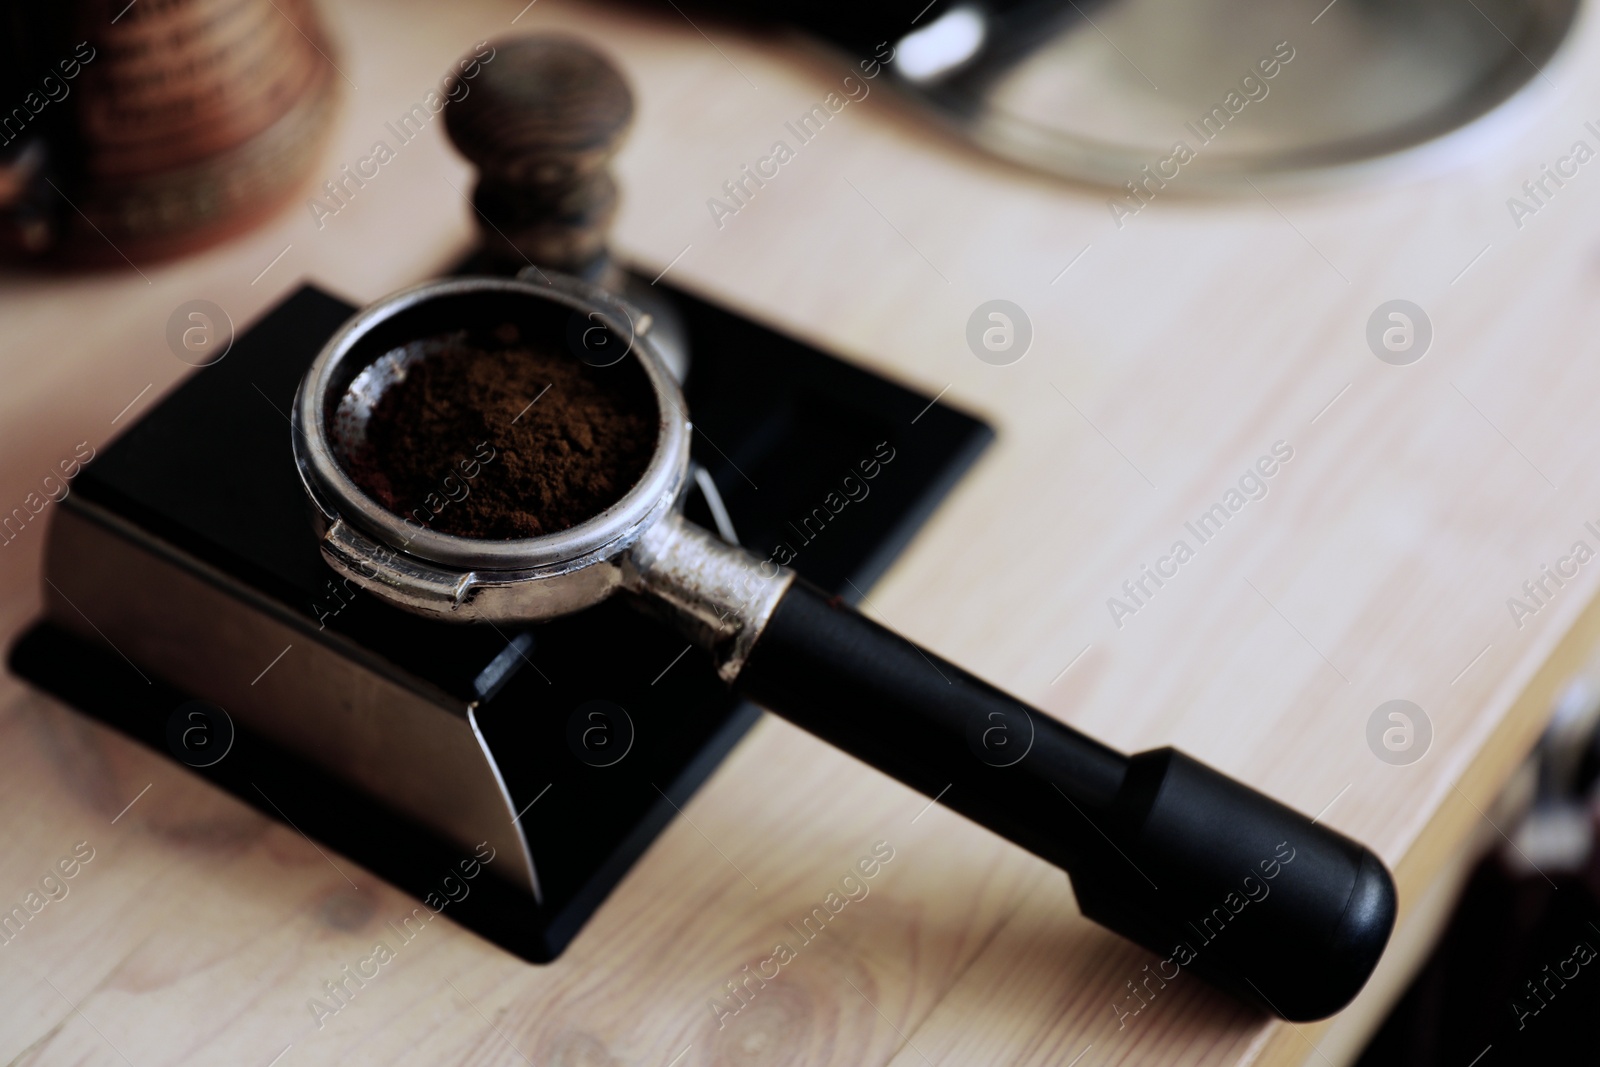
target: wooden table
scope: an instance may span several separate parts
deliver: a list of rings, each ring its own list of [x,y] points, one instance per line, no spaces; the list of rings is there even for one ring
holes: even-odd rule
[[[1119,1024],[1131,981],[1152,957],[1079,918],[1062,874],[776,719],[758,725],[555,965],[529,967],[449,923],[434,923],[341,1012],[318,1027],[308,1003],[414,902],[347,863],[354,889],[311,844],[152,754],[6,679],[0,727],[0,903],[16,902],[79,841],[95,851],[60,899],[0,951],[0,1059],[21,1064],[641,1064],[1330,1064],[1351,1058],[1419,963],[1490,801],[1541,730],[1553,691],[1600,634],[1600,563],[1590,563],[1518,626],[1506,602],[1600,520],[1599,363],[1587,353],[1600,320],[1600,171],[1587,167],[1519,230],[1505,200],[1581,137],[1600,71],[1596,26],[1586,20],[1558,83],[1492,153],[1448,175],[1330,193],[1161,200],[1118,230],[1100,191],[1031,176],[985,158],[930,128],[882,91],[848,107],[737,215],[716,225],[706,201],[838,83],[847,65],[800,46],[689,23],[681,14],[554,1],[325,3],[346,88],[343,110],[316,182],[356,158],[476,40],[507,32],[567,28],[599,40],[623,65],[639,93],[638,125],[618,164],[626,199],[615,236],[622,253],[692,288],[987,416],[1000,439],[871,596],[871,611],[932,648],[1126,751],[1172,743],[1371,844],[1395,869],[1404,908],[1392,951],[1354,1008],[1324,1025],[1274,1023],[1184,976]],[[469,174],[435,123],[321,229],[299,203],[256,232],[199,256],[82,277],[8,275],[0,301],[6,388],[0,395],[0,508],[20,502],[81,441],[100,448],[188,370],[165,348],[165,320],[186,299],[216,300],[241,327],[305,278],[362,301],[436,272],[470,243]],[[721,1028],[709,1005],[880,840],[895,856],[858,902]],[[1294,455],[1223,529],[1119,627],[1106,604],[1280,440]],[[1363,338],[1369,313],[1392,297],[1420,303],[1437,333],[1426,359],[1402,368],[1377,361]],[[1006,368],[979,362],[963,339],[969,313],[993,297],[1023,306],[1036,334],[1028,357]],[[1365,739],[1374,708],[1399,697],[1425,708],[1435,735],[1424,758],[1404,767],[1379,761]],[[42,520],[0,551],[0,614],[9,639],[37,612]]]

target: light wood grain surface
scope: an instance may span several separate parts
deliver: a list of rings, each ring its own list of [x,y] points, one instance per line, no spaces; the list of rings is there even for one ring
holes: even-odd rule
[[[1590,562],[1519,629],[1505,602],[1600,520],[1600,365],[1591,352],[1600,318],[1600,164],[1588,165],[1519,230],[1504,202],[1599,120],[1600,42],[1591,19],[1520,120],[1463,169],[1334,191],[1197,200],[1176,187],[1118,230],[1101,191],[1028,175],[985,158],[927,126],[881,89],[847,108],[720,229],[705,202],[841,81],[848,64],[796,43],[691,24],[669,5],[324,3],[346,97],[318,182],[357,158],[477,40],[515,30],[573,29],[608,48],[636,86],[639,119],[617,166],[625,198],[615,237],[622,254],[685,285],[988,417],[1000,438],[871,596],[871,611],[932,648],[1126,751],[1172,743],[1370,844],[1395,868],[1405,908],[1396,947],[1356,1006],[1330,1024],[1294,1027],[1270,1021],[1184,976],[1120,1025],[1114,1009],[1151,957],[1079,918],[1063,875],[780,721],[758,725],[555,965],[529,967],[447,922],[434,923],[342,1011],[318,1028],[307,1002],[414,902],[343,860],[354,888],[309,843],[141,748],[6,679],[0,721],[0,901],[10,906],[81,840],[95,851],[70,888],[0,951],[0,1060],[22,1064],[551,1064],[555,1065],[1292,1064],[1348,1057],[1399,992],[1443,904],[1420,908],[1483,828],[1482,812],[1541,728],[1552,690],[1595,643],[1600,562]],[[319,229],[302,202],[252,234],[194,258],[73,277],[8,274],[0,298],[0,509],[20,502],[80,440],[102,446],[186,372],[162,336],[171,309],[195,297],[219,302],[240,328],[306,278],[361,301],[435,273],[470,243],[469,174],[435,123]],[[721,1029],[707,1005],[879,840],[895,852],[870,891]],[[1280,440],[1294,458],[1134,615],[1116,625],[1106,604]],[[1426,308],[1436,335],[1426,359],[1405,368],[1379,363],[1363,339],[1369,313],[1394,297]],[[1027,358],[1004,368],[977,361],[963,338],[972,309],[996,297],[1024,307],[1036,334]],[[44,515],[0,551],[0,624],[9,638],[36,613]],[[1431,750],[1409,767],[1380,762],[1365,741],[1369,715],[1396,697],[1419,703],[1434,726]]]

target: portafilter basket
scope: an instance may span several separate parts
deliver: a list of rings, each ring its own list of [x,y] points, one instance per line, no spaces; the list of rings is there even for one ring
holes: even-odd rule
[[[1319,1018],[1343,1008],[1363,986],[1384,950],[1396,915],[1396,890],[1382,861],[1361,845],[1170,747],[1124,756],[926,651],[782,568],[689,523],[680,512],[690,453],[686,403],[638,312],[590,284],[549,273],[545,279],[462,278],[428,283],[392,295],[358,312],[322,349],[299,387],[292,415],[294,457],[317,514],[322,556],[334,570],[398,608],[444,621],[527,624],[578,611],[616,593],[664,620],[710,654],[722,678],[741,694],[1067,871],[1083,914],[1191,971],[1293,1021]],[[490,540],[447,535],[389,511],[361,491],[345,467],[362,442],[371,406],[414,360],[427,358],[426,338],[506,322],[584,361],[644,374],[653,390],[659,415],[655,454],[637,483],[616,503],[571,529],[528,539]]]

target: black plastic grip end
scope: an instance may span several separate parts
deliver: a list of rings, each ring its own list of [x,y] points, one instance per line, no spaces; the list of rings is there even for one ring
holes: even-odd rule
[[[1387,945],[1397,912],[1396,889],[1384,864],[1364,846],[1171,748],[1134,755],[1122,790],[1106,816],[1107,830],[1123,854],[1071,871],[1075,891],[1085,915],[1163,955],[1162,973],[1189,970],[1295,1022],[1322,1018],[1343,1008],[1365,984]]]

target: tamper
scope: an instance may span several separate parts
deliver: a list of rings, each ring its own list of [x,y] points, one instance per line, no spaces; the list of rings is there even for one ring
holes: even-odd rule
[[[615,67],[603,56],[575,38],[539,34],[492,41],[492,60],[484,65],[465,96],[445,105],[446,128],[454,145],[480,172],[473,202],[483,224],[483,249],[490,261],[513,272],[531,263],[604,284],[614,281],[604,239],[618,204],[618,191],[608,167],[633,119],[633,95]]]
[[[608,58],[577,37],[541,33],[493,40],[491,57],[464,96],[445,105],[446,130],[455,146],[480,171],[473,202],[480,230],[482,256],[490,269],[498,273],[551,270],[582,278],[620,294],[648,316],[667,363],[681,382],[687,366],[687,347],[679,317],[668,300],[621,268],[608,250],[607,236],[618,206],[618,187],[608,167],[632,124],[634,97],[622,74]]]

